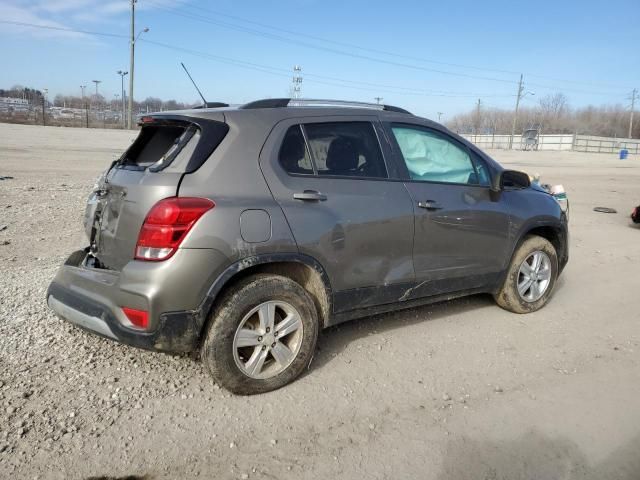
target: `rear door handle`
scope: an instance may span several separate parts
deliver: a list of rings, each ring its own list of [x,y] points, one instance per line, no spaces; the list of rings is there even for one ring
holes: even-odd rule
[[[324,201],[328,199],[326,195],[314,190],[305,190],[301,193],[294,193],[293,196],[294,199],[305,201]]]
[[[427,201],[422,201],[418,202],[418,207],[423,208],[429,210],[439,210],[443,208],[441,205],[436,202],[432,200],[425,200]]]

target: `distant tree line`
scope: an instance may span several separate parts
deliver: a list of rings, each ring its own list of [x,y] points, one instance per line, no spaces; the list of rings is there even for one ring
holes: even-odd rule
[[[0,89],[0,97],[4,97],[21,98],[29,100],[30,103],[41,103],[42,101],[43,93],[39,90],[21,86],[20,85],[16,85],[8,89]]]
[[[121,110],[122,106],[122,98],[108,100],[101,94],[90,93],[88,89],[84,98],[80,95],[68,95],[58,94],[53,99],[49,98],[48,101],[51,105],[56,107],[77,108],[105,109],[112,110]],[[189,103],[179,102],[173,99],[165,100],[155,97],[148,97],[141,101],[134,101],[134,112],[150,112],[181,109],[189,108],[201,104],[197,102]],[[42,103],[43,95],[42,91],[26,87],[20,85],[16,85],[8,89],[0,89],[0,97],[26,98],[33,105],[39,105]]]
[[[544,133],[573,133],[613,137],[628,137],[630,110],[619,104],[613,105],[591,106],[576,108],[571,107],[566,96],[560,92],[543,97],[532,107],[521,105],[518,114],[515,133],[520,134],[526,128],[539,128]],[[514,116],[514,108],[508,109],[485,107],[480,102],[480,107],[474,108],[468,112],[457,115],[447,122],[447,126],[454,131],[463,134],[510,134]],[[636,115],[632,137],[636,138],[640,137],[640,118]]]

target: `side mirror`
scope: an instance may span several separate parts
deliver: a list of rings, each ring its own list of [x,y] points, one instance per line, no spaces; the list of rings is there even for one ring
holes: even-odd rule
[[[496,192],[498,192],[507,189],[522,189],[527,188],[531,185],[529,176],[526,173],[514,170],[504,170],[498,173],[493,179],[491,189]]]

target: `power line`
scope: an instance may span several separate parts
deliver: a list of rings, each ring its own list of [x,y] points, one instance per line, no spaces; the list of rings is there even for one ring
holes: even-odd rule
[[[302,32],[290,30],[259,22],[238,16],[223,13],[195,5],[183,3],[178,0],[177,4],[181,6],[246,23],[281,32],[298,37],[303,37],[335,45],[361,50],[393,57],[440,65],[491,72],[519,75],[521,72],[511,70],[483,67],[447,62],[400,54],[396,52],[392,52],[334,40]],[[556,78],[531,73],[523,72],[528,76],[565,83],[571,83],[579,85],[586,85],[599,86],[604,88],[619,89],[628,88],[619,85],[605,84]],[[147,1],[156,8],[168,10],[167,6],[156,3],[152,0]],[[245,28],[241,26],[230,24],[220,24],[221,26]],[[557,88],[555,87],[541,87],[544,88]],[[510,82],[516,84],[514,80]]]
[[[489,68],[465,65],[405,55],[350,43],[338,41],[297,31],[290,30],[259,22],[233,15],[223,13],[195,5],[185,3],[177,2],[177,4],[181,6],[236,20],[276,31],[279,31],[291,35],[304,37],[332,44],[390,56],[397,58],[401,58],[435,64],[463,68],[511,74],[519,74],[519,72]],[[158,8],[166,8],[165,6],[151,1],[147,2]]]
[[[101,36],[121,38],[128,38],[127,35],[93,31],[76,29],[46,25],[12,21],[4,20],[0,20],[0,23],[21,26],[61,31],[76,33],[80,33]]]
[[[394,90],[401,90],[400,92],[391,92],[399,94],[434,96],[457,97],[477,96],[492,97],[507,97],[513,95],[480,94],[476,93],[440,92],[436,92],[408,87],[388,85],[344,79],[310,73],[305,73],[305,76],[310,77],[330,80],[336,82],[340,82],[363,85],[375,87],[367,90],[376,90],[383,88]],[[246,68],[251,68],[257,71],[284,76],[289,76],[271,71],[276,70],[283,72],[289,72],[286,70],[242,61],[210,54],[141,38],[139,41],[154,45],[185,52],[194,55],[207,57],[210,59],[239,66]],[[104,32],[92,31],[21,22],[0,20],[0,23],[10,24],[28,27],[94,35],[129,39],[127,35]],[[353,86],[336,83],[331,83],[318,80],[307,80],[316,83],[347,88],[354,88]],[[402,91],[409,92],[404,94]]]
[[[487,97],[510,97],[514,95],[506,95],[448,92],[435,92],[399,86],[384,85],[325,76],[306,72],[307,77],[323,78],[339,82],[363,85],[368,85],[376,89],[383,88],[399,90],[391,93],[406,95],[417,95],[451,97],[472,97],[476,96]],[[127,35],[78,29],[4,20],[0,20],[1,23],[36,28],[118,38],[128,38]],[[167,48],[171,48],[197,55],[206,55],[221,62],[238,62],[237,67],[243,62],[245,69],[252,65],[260,69],[272,69],[272,67],[254,64],[208,54],[192,50],[148,40],[140,39],[142,41]],[[507,80],[495,79],[430,69],[372,58],[373,61],[422,70],[486,80],[494,80],[506,83],[515,83]],[[362,90],[374,90],[346,85],[326,82],[318,80],[307,80],[316,83]],[[611,96],[615,94],[610,93],[575,90],[568,90],[580,93],[595,95]],[[359,58],[369,59],[370,57],[356,55],[329,49],[329,51]],[[541,88],[558,90],[556,87],[531,83],[529,84]],[[216,24],[204,19],[181,14],[181,16]],[[275,74],[274,72],[259,70],[268,73]],[[324,49],[321,47],[311,46],[314,48]],[[282,41],[289,41],[287,38]]]
[[[185,18],[205,23],[223,27],[282,42],[328,52],[354,58],[366,60],[388,65],[416,70],[474,79],[491,81],[511,84],[515,84],[514,80],[509,80],[491,77],[486,77],[458,72],[454,72],[430,68],[389,60],[382,59],[369,56],[321,46],[308,43],[257,30],[250,28],[218,21],[199,15],[181,12],[177,10],[149,2],[159,9]]]
[[[380,89],[380,85],[366,82],[361,82],[372,88],[364,86],[350,85],[344,83],[362,83],[356,81],[324,76],[305,72],[306,81],[309,82],[364,91],[385,91],[391,93],[403,95],[426,96],[451,97],[474,97],[479,95],[472,93],[436,92],[423,90],[407,91],[393,91],[389,89],[389,85],[385,90]],[[239,60],[212,54],[183,47],[176,46],[146,39],[140,39],[141,42],[189,54],[203,58],[237,66],[273,75],[290,78],[289,70]],[[497,95],[487,94],[487,97],[511,97],[514,95]],[[324,78],[334,80],[332,81],[316,80],[312,78]],[[392,87],[399,89],[405,89],[405,87]]]

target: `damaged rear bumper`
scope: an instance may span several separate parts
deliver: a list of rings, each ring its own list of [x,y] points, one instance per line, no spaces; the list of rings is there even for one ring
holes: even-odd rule
[[[223,257],[215,250],[180,250],[167,262],[145,262],[131,261],[120,271],[87,267],[84,261],[87,254],[83,251],[74,252],[59,269],[47,292],[47,304],[59,317],[95,334],[129,345],[150,350],[172,352],[189,352],[198,349],[200,336],[207,314],[202,307],[207,292],[206,288],[216,276],[223,263]],[[134,327],[123,312],[123,306],[148,312],[149,324],[147,329],[143,330]]]
[[[198,344],[200,329],[198,318],[198,312],[192,311],[171,312],[160,316],[160,325],[152,332],[137,331],[124,327],[117,317],[117,313],[107,306],[59,284],[54,281],[49,287],[47,294],[47,302],[49,307],[61,318],[85,330],[121,343],[148,350],[172,352],[189,352],[195,350]]]

